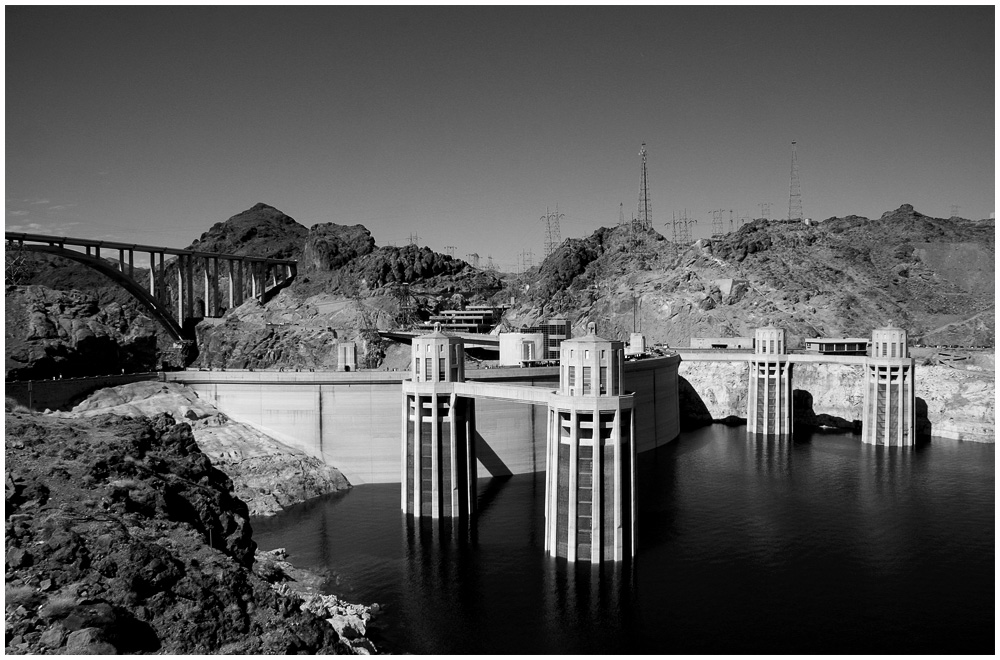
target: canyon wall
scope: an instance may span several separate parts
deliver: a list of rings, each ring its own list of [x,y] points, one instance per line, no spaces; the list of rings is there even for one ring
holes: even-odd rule
[[[916,365],[916,402],[918,434],[989,443],[995,442],[995,376],[993,371],[962,370],[940,365],[928,366]],[[810,425],[824,425],[859,430],[863,403],[863,367],[848,365],[798,363],[791,368],[795,422]],[[746,419],[747,411],[748,367],[746,362],[702,362],[682,361],[680,365],[682,422],[693,424],[736,418]]]

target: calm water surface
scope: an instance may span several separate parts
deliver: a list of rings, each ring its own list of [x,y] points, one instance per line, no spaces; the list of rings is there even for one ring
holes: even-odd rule
[[[572,565],[544,556],[544,473],[479,481],[479,512],[471,525],[413,523],[399,512],[399,484],[367,485],[306,503],[270,519],[253,521],[255,537],[263,549],[286,547],[294,564],[329,570],[328,591],[346,599],[386,605],[370,635],[385,651],[434,653],[992,653],[994,636],[994,445],[936,439],[914,450],[863,446],[858,435],[828,434],[799,437],[792,443],[747,440],[744,427],[714,426],[683,434],[676,442],[639,457],[639,555],[625,566]]]

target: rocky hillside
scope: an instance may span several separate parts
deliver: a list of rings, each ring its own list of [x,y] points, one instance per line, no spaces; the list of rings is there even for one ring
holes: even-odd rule
[[[873,328],[891,321],[909,330],[913,344],[993,346],[995,319],[994,227],[992,223],[925,217],[907,204],[876,219],[850,216],[813,223],[759,220],[718,238],[677,246],[653,230],[634,234],[626,228],[601,228],[586,238],[568,239],[536,269],[519,276],[478,271],[462,261],[416,246],[377,246],[369,231],[361,225],[317,224],[308,229],[272,206],[258,205],[210,228],[191,248],[300,259],[299,277],[264,307],[252,299],[219,319],[205,319],[196,328],[200,353],[196,366],[235,368],[336,368],[336,339],[360,341],[362,364],[379,365],[389,349],[369,329],[393,329],[406,320],[422,319],[442,308],[485,302],[509,307],[505,322],[515,328],[558,315],[569,318],[578,334],[593,320],[602,335],[626,339],[635,327],[651,342],[687,347],[692,337],[745,336],[769,322],[786,328],[793,348],[805,338],[820,336],[868,336]],[[32,361],[43,354],[42,349],[17,354]]]
[[[68,418],[86,418],[110,414],[126,417],[150,417],[163,413],[188,422],[200,450],[208,456],[214,465],[233,480],[235,496],[247,504],[251,516],[271,515],[309,499],[350,487],[348,481],[339,471],[244,424],[235,422],[201,399],[191,390],[175,383],[139,382],[98,391],[66,413],[52,413],[57,416]]]
[[[5,474],[5,652],[93,654],[137,653],[349,653],[354,651],[321,616],[302,609],[302,598],[282,592],[253,571],[255,549],[245,504],[232,495],[232,482],[199,450],[188,424],[175,424],[169,416],[129,419],[109,415],[81,421],[17,413],[6,415]]]
[[[769,321],[788,330],[793,348],[804,338],[819,336],[864,336],[890,320],[908,329],[915,343],[994,345],[994,231],[992,225],[957,219],[932,219],[905,205],[874,220],[854,216],[811,223],[759,220],[714,240],[702,239],[689,246],[677,246],[651,231],[633,240],[626,228],[601,229],[585,239],[565,241],[546,261],[508,315],[512,325],[530,324],[541,316],[566,315],[578,329],[595,320],[601,333],[626,338],[633,327],[633,295],[636,323],[649,341],[687,347],[691,337],[746,336]]]

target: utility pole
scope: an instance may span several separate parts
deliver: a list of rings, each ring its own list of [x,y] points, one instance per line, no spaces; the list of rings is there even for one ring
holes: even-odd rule
[[[790,182],[789,205],[788,220],[801,220],[803,216],[801,195],[799,177],[797,159],[797,153],[796,142],[792,140],[791,147],[791,163]]]

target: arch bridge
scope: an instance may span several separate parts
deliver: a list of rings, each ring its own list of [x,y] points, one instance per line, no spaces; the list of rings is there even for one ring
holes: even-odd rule
[[[221,316],[224,301],[229,309],[235,307],[252,297],[263,301],[291,282],[296,274],[297,261],[270,258],[218,253],[70,237],[11,232],[4,232],[7,250],[47,253],[75,261],[104,274],[138,300],[176,341],[194,339],[192,319]],[[176,286],[169,287],[167,254],[176,257],[169,262],[170,269],[176,273]],[[148,270],[136,266],[136,256],[148,258]],[[222,300],[221,280],[226,280],[227,300]],[[196,310],[196,290],[205,297]],[[203,286],[194,286],[198,275],[203,279]]]

